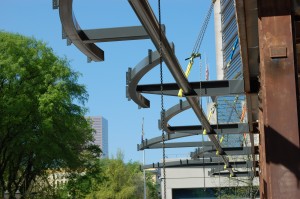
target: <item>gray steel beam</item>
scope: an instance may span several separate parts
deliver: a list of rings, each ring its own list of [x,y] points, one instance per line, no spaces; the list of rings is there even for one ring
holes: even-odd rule
[[[164,130],[169,133],[175,133],[173,132],[181,133],[198,134],[202,134],[203,127],[201,125],[185,126],[172,126],[168,124],[169,119],[170,120],[176,115],[190,108],[189,102],[180,100],[180,102],[176,105],[170,108],[166,111],[165,112],[164,116],[165,116],[164,120],[167,125],[165,125],[165,129]],[[257,122],[250,124],[244,123],[222,124],[215,125],[211,125],[214,131],[214,133],[220,134],[226,134],[245,133],[249,133],[251,128],[254,133],[257,133],[257,126],[258,126]],[[161,130],[161,120],[159,120],[159,127]]]
[[[195,92],[192,88],[183,72],[181,67],[174,53],[173,52],[165,35],[161,30],[160,26],[147,0],[128,0],[142,24],[145,29],[146,30],[157,49],[161,49],[162,53],[162,57],[164,61],[175,80],[179,86],[183,90],[183,94],[186,96],[187,100],[201,123],[208,133],[212,132],[213,130],[201,107],[200,107],[198,103],[198,99],[194,97],[188,97],[190,96],[194,96]],[[208,135],[210,139],[214,144],[221,155],[223,152],[222,148],[218,140],[215,135]],[[229,163],[228,158],[224,156],[221,156],[225,164],[229,167]],[[234,175],[233,171],[229,168],[228,171],[233,175]]]
[[[253,178],[253,177],[258,175],[258,172],[254,171],[256,172],[250,171],[234,171],[234,176],[230,176],[232,175],[228,172],[223,172],[211,173],[211,176],[215,176],[228,177],[248,177]]]
[[[168,121],[176,115],[192,107],[190,105],[188,102],[189,101],[184,101],[180,100],[179,103],[170,108],[163,114],[164,116],[164,120],[166,125],[164,126],[164,130],[169,133],[171,133],[173,132],[169,130],[168,125],[169,127]],[[162,129],[161,122],[162,118],[161,119],[158,123],[159,123],[159,129]]]
[[[199,160],[183,159],[182,159],[175,161],[170,161],[165,163],[165,167],[167,168],[176,167],[187,167],[191,166],[198,167],[205,166],[209,168],[212,168],[218,165],[223,165],[224,167],[224,163],[220,157],[216,157],[218,158],[207,158]],[[163,163],[161,162],[156,162],[158,163],[147,164],[149,165],[144,165],[141,167],[142,169],[155,168],[161,168],[163,167]]]
[[[183,159],[175,161],[167,162],[166,161],[165,166],[166,168],[170,168],[177,167],[175,168],[182,167],[197,167],[216,168],[220,168],[220,166],[224,168],[224,163],[221,158],[207,158],[205,159],[197,160]],[[247,167],[251,161],[244,161],[240,162],[230,162],[234,167],[231,168],[247,168]],[[150,164],[141,166],[142,169],[157,168],[161,168],[163,167],[163,163],[162,162],[158,162],[156,163]]]
[[[104,51],[101,49],[96,45],[92,43],[84,43],[83,40],[86,39],[86,35],[84,34],[77,21],[74,14],[73,13],[72,4],[73,0],[62,0],[60,1],[59,2],[59,11],[60,17],[64,32],[66,33],[68,41],[70,41],[83,53],[88,57],[88,60],[99,61],[104,61]]]
[[[203,129],[201,125],[196,125],[198,126],[189,126],[167,127],[174,133],[169,133],[166,138],[166,141],[190,136],[202,134],[203,133]],[[211,125],[214,130],[213,132],[219,134],[231,134],[248,133],[248,131],[249,127],[247,123],[237,123],[235,124],[227,124]],[[159,148],[159,144],[162,140],[162,136],[160,136],[148,140],[148,139],[144,140],[141,144],[138,144],[138,150],[150,149],[155,148]],[[202,141],[198,143],[201,145]]]
[[[168,124],[169,119],[170,120],[176,115],[190,108],[189,102],[180,100],[180,102],[176,105],[170,108],[166,111],[165,112],[164,116],[165,116],[164,120],[167,125],[165,125],[165,129],[164,130],[169,133],[175,133],[173,132],[181,133],[198,134],[202,134],[203,128],[201,125],[185,126],[172,126]],[[254,133],[257,133],[257,128],[258,124],[254,123],[250,125],[246,123],[235,123],[233,124],[225,124],[211,125],[214,130],[215,133],[220,134],[229,134],[242,133],[246,133],[250,132],[250,129],[254,129]],[[161,120],[159,120],[159,127],[161,130]]]
[[[145,30],[142,26],[133,26],[129,27],[118,27],[110,28],[94,29],[82,30],[82,32],[87,37],[82,41],[85,43],[107,42],[121,41],[132,40],[149,39],[149,36]],[[163,32],[164,30],[164,25],[163,27]]]
[[[159,52],[155,51],[156,52],[152,52],[152,50],[148,50],[148,56],[146,57],[142,60],[132,69],[133,68],[128,68],[128,72],[126,74],[126,97],[130,100],[132,99],[135,103],[139,105],[139,107],[148,108],[150,107],[150,101],[144,97],[144,96],[137,92],[136,93],[136,88],[139,82],[145,74],[158,65],[160,61],[160,57]],[[175,44],[171,43],[171,48],[174,49],[174,45]]]
[[[233,164],[232,162],[233,168],[237,169],[236,168],[248,169],[252,167],[253,165],[253,161],[242,161],[244,162],[239,161],[237,162],[233,162]],[[211,169],[211,171],[208,171],[208,175],[212,176],[213,174],[220,173],[224,171],[224,166],[222,165],[218,165],[218,166]],[[256,162],[257,164],[259,163],[257,162]]]
[[[196,93],[196,96],[220,96],[229,95],[244,94],[244,80],[218,80],[214,81],[191,82],[189,83]],[[160,94],[160,84],[149,84],[147,85],[138,85],[136,89],[138,89],[136,91],[140,93],[153,94]],[[163,84],[164,94],[164,95],[171,96],[178,96],[179,87],[178,84],[174,83],[167,83]]]
[[[165,143],[165,148],[178,148],[193,147],[210,146],[212,145],[211,142],[204,142],[206,143],[198,142],[177,142],[175,143]],[[141,143],[142,147],[140,148],[149,149],[161,149],[163,147],[162,143],[156,143],[158,144],[154,144],[150,146],[143,146],[143,143],[142,145]],[[139,145],[138,148],[140,147]]]
[[[249,124],[247,123],[233,123],[229,124],[215,124],[210,126],[214,129],[214,132],[211,132],[212,135],[212,133],[219,134],[234,134],[249,133]],[[169,126],[167,127],[170,132],[175,133],[181,133],[198,134],[202,134],[203,132],[203,127],[200,125],[192,125],[190,126]]]
[[[243,74],[245,85],[247,112],[247,119],[250,124],[254,121],[258,121],[258,109],[259,111],[258,102],[258,94],[250,94],[253,89],[253,87],[257,87],[252,79],[256,80],[258,83],[259,69],[259,52],[258,29],[258,23],[257,0],[234,0],[236,7],[236,18],[239,38],[240,52],[243,67]],[[250,141],[252,146],[254,146],[254,135],[250,133]],[[256,158],[254,154],[253,153],[252,158],[254,161]],[[250,129],[251,133],[254,129]],[[252,166],[255,167],[255,165]]]
[[[140,144],[137,145],[137,150],[152,149],[162,148],[162,136],[159,136],[148,140],[146,139]],[[185,145],[189,145],[187,147],[190,145],[194,145],[189,147],[197,147],[199,146],[197,145],[204,146],[212,146],[212,143],[208,141],[204,141],[206,142],[198,142],[198,144],[195,142],[181,142],[181,144],[176,143],[164,143],[166,144],[166,148],[172,148],[176,147],[176,144],[178,144],[177,147],[181,146],[182,148],[184,144]],[[196,134],[191,135],[187,134],[183,134],[177,133],[175,134],[168,134],[170,135],[166,136],[165,141],[166,141],[179,138],[191,136],[195,135]]]
[[[136,92],[136,88],[138,83],[144,75],[157,65],[158,65],[160,61],[160,57],[159,52],[155,51],[156,52],[152,52],[150,49],[148,52],[148,56],[146,57],[138,63],[134,69],[130,68],[128,68],[128,72],[126,74],[126,97],[130,100],[132,99],[139,107],[148,108],[150,107],[150,101],[142,95],[140,93]]]
[[[183,90],[187,96],[195,93],[189,84],[189,83],[183,72],[179,63],[164,33],[160,31],[160,26],[147,0],[129,0],[129,4],[130,3],[137,16],[148,33],[153,43],[156,47],[158,49],[162,48],[162,56],[164,61],[178,84]]]
[[[190,155],[192,159],[207,157],[216,157],[220,156],[216,154],[216,150],[213,148],[205,147],[202,149],[196,149],[195,152],[191,152],[191,155]],[[252,154],[252,147],[228,147],[223,149],[226,155],[232,156],[243,155],[248,155]],[[258,148],[256,145],[254,154],[258,154]]]

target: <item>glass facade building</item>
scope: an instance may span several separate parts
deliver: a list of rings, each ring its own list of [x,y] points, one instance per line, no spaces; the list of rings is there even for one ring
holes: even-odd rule
[[[242,65],[240,53],[240,49],[238,41],[237,23],[236,20],[234,0],[222,0],[220,1],[221,7],[221,22],[222,40],[223,48],[222,46],[223,56],[223,63],[224,63],[223,67],[224,79],[241,79],[242,77]]]
[[[238,37],[238,32],[236,19],[235,10],[234,0],[220,0],[219,2],[220,4],[221,36],[222,50],[222,60],[223,64],[216,67],[222,67],[217,70],[222,72],[223,79],[230,80],[239,79],[243,79],[242,65],[240,53],[240,49]],[[217,118],[218,123],[236,123],[244,121],[245,118],[241,118],[243,110],[245,100],[245,96],[240,95],[238,96],[226,96],[218,97],[217,100],[218,107],[217,110]],[[243,135],[233,135],[227,134],[222,142],[222,146],[241,146],[243,139]]]

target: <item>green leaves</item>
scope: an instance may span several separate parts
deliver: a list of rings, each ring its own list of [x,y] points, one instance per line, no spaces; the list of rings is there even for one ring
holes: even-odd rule
[[[102,164],[103,175],[103,179],[104,179],[98,187],[85,198],[90,199],[94,198],[113,199],[128,199],[143,198],[143,184],[142,173],[139,169],[139,163],[135,162],[134,163],[130,162],[126,164],[122,160],[123,155],[119,152],[116,159],[102,159],[103,165]]]
[[[88,97],[85,86],[78,83],[79,74],[71,70],[68,61],[57,57],[49,47],[43,42],[16,34],[0,32],[0,143],[0,192],[6,190],[13,192],[17,189],[21,191],[28,189],[37,176],[43,173],[46,169],[69,168],[80,168],[84,159],[80,157],[85,146],[93,139],[90,123],[85,118],[86,108],[82,107],[86,101]]]

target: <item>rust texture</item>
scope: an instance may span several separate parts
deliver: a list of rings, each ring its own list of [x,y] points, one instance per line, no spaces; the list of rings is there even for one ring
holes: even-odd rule
[[[292,10],[293,6],[292,2],[279,0],[258,0],[258,16],[259,38],[260,60],[260,77],[261,81],[260,100],[259,124],[260,134],[260,190],[261,198],[284,199],[282,198],[295,199],[299,199],[300,195],[300,170],[299,117],[298,90],[296,56],[296,51],[294,38],[295,34]]]

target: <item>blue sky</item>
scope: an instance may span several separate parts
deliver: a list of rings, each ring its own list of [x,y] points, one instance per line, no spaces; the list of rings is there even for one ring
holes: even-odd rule
[[[58,10],[52,10],[52,0],[0,0],[0,30],[22,34],[28,36],[32,36],[47,43],[58,56],[68,58],[73,69],[81,73],[80,83],[85,84],[89,95],[89,100],[86,104],[89,110],[89,115],[94,116],[101,115],[107,119],[109,124],[109,151],[110,155],[116,154],[118,148],[124,152],[126,161],[142,161],[142,152],[137,152],[137,145],[141,139],[142,118],[144,117],[144,129],[146,139],[161,135],[158,125],[161,108],[159,96],[146,96],[151,102],[151,109],[139,109],[135,103],[127,100],[125,91],[126,83],[126,72],[129,67],[133,67],[147,56],[148,49],[156,50],[154,46],[150,40],[114,42],[97,44],[105,51],[105,61],[88,63],[86,58],[74,45],[66,46],[66,40],[62,40],[61,25]],[[184,70],[187,64],[185,60],[191,53],[211,0],[162,0],[161,11],[162,23],[166,25],[166,34],[169,41],[175,43],[175,49],[177,57]],[[73,5],[76,18],[82,29],[104,28],[141,25],[127,0],[88,0],[82,1],[74,0]],[[215,48],[213,18],[212,16],[203,42],[200,50],[202,55],[206,55],[207,61],[210,67],[210,79],[215,79]],[[170,123],[176,125],[185,125],[200,124],[191,110],[186,112],[173,119]],[[146,163],[158,162],[162,157],[162,150],[146,150]],[[159,68],[155,67],[141,82],[145,83],[160,83]],[[166,149],[167,157],[180,157],[185,156],[194,149]],[[197,60],[188,79],[192,81],[200,81],[200,64]],[[179,99],[175,97],[165,97],[165,110],[178,103]],[[164,82],[175,82],[165,65],[164,66]],[[149,0],[156,14],[157,14],[157,0]],[[203,67],[201,73],[204,80],[205,67]],[[201,136],[192,139],[201,141]]]

